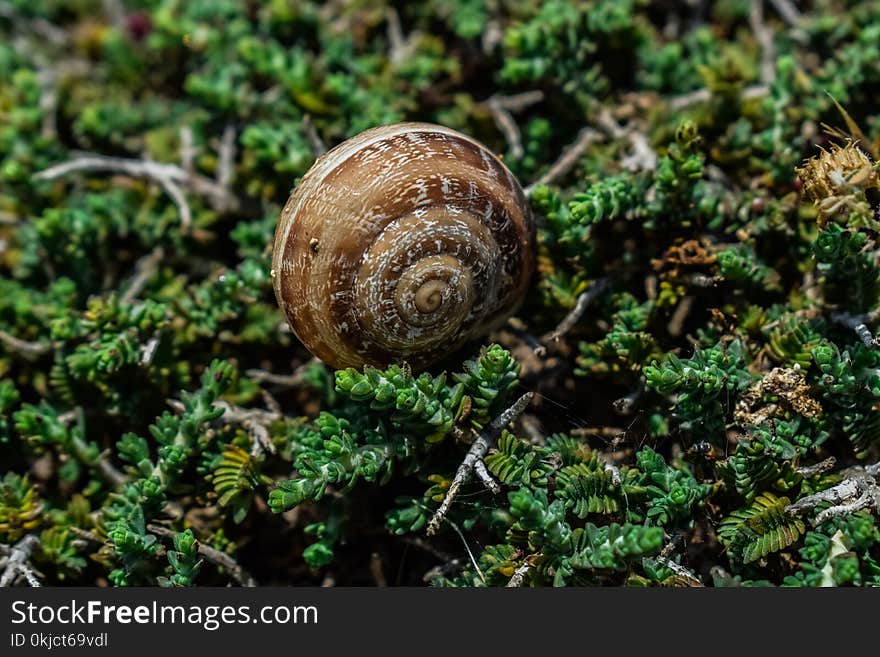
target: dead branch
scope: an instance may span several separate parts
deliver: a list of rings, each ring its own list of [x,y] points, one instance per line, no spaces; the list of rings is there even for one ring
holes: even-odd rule
[[[544,355],[549,344],[557,342],[575,326],[582,316],[591,302],[603,293],[610,284],[610,279],[605,277],[595,281],[590,289],[580,294],[577,299],[576,304],[557,326],[554,330],[542,337],[540,341],[541,345],[534,351],[539,355]]]
[[[268,430],[269,425],[283,417],[280,413],[259,409],[244,408],[230,404],[222,400],[214,401],[214,406],[224,411],[217,421],[240,424],[249,434],[253,441],[251,455],[256,456],[264,450],[275,454],[276,449]],[[166,403],[177,412],[184,412],[184,407],[183,403],[175,399],[169,399]]]
[[[511,112],[517,112],[525,109],[544,100],[545,95],[543,91],[539,90],[531,90],[515,94],[507,95],[496,95],[492,97],[499,106]]]
[[[122,0],[104,0],[102,2],[105,14],[108,16],[111,22],[116,29],[124,33],[126,26],[126,10],[123,4]]]
[[[186,230],[191,226],[192,214],[181,187],[186,186],[196,193],[205,196],[216,210],[220,211],[237,209],[238,201],[228,189],[207,177],[188,172],[179,165],[96,154],[82,154],[69,161],[52,166],[34,175],[35,180],[51,181],[76,172],[100,172],[119,173],[133,177],[146,178],[155,182],[169,195],[178,207],[182,225]]]
[[[165,254],[164,250],[161,246],[157,246],[149,253],[140,258],[135,265],[135,272],[127,289],[122,295],[120,300],[124,303],[131,303],[135,300],[158,269],[159,265]]]
[[[392,64],[397,64],[405,59],[409,52],[409,40],[405,37],[399,15],[395,8],[389,7],[386,12],[387,28],[387,36],[389,47],[389,59]]]
[[[493,494],[497,495],[501,493],[501,488],[497,481],[491,476],[486,467],[484,461],[478,460],[474,465],[474,473],[483,485],[487,487]]]
[[[499,130],[505,138],[511,153],[511,157],[518,159],[524,155],[521,133],[518,126],[511,113],[522,110],[543,100],[544,94],[540,89],[507,96],[501,95],[493,95],[483,104],[492,116]]]
[[[371,554],[370,565],[370,572],[377,587],[382,588],[387,587],[388,583],[384,573],[381,556],[378,552],[374,552]]]
[[[749,19],[750,25],[755,37],[759,44],[761,52],[760,65],[760,77],[761,83],[768,86],[773,82],[775,75],[776,52],[772,33],[764,21],[764,0],[751,0],[750,4]]]
[[[797,27],[800,23],[803,17],[800,11],[791,0],[769,0],[770,4],[772,5],[779,16],[792,28]]]
[[[191,176],[195,171],[195,164],[196,152],[193,133],[191,126],[187,125],[182,125],[179,131],[181,167]]]
[[[321,362],[318,358],[313,358],[305,363],[297,367],[292,374],[288,375],[278,374],[260,369],[249,369],[244,373],[249,377],[258,381],[270,383],[286,387],[299,387],[304,383],[305,377],[305,373],[308,369]]]
[[[496,18],[492,18],[488,21],[482,36],[481,43],[482,52],[486,55],[491,55],[499,44],[503,39],[504,32],[501,26],[500,21]]]
[[[521,397],[489,424],[487,432],[478,432],[478,436],[469,449],[457,471],[443,501],[434,514],[428,524],[427,535],[434,535],[446,516],[461,486],[468,482],[474,474],[477,462],[482,460],[503,429],[520,415],[529,404],[535,393],[528,392]]]
[[[682,110],[693,105],[710,101],[712,97],[711,90],[704,88],[673,97],[668,100],[669,109],[676,111]],[[742,91],[741,96],[743,100],[751,100],[765,96],[769,94],[769,87],[764,84],[758,84],[745,87]]]
[[[624,168],[633,171],[645,170],[650,171],[656,169],[658,158],[656,151],[651,146],[648,137],[633,126],[623,127],[618,124],[607,108],[601,107],[596,117],[596,122],[602,130],[615,139],[625,139],[629,141],[632,149],[630,154],[621,163]]]
[[[47,20],[42,18],[28,18],[21,15],[8,3],[0,4],[0,16],[9,20],[12,24],[15,32],[20,33],[30,31],[40,38],[56,46],[62,46],[67,44],[69,37],[66,31]]]
[[[685,543],[683,539],[680,535],[673,535],[672,540],[663,547],[656,559],[673,572],[675,581],[679,585],[689,587],[704,587],[702,581],[690,570],[674,561],[671,557],[676,550],[684,547]]]
[[[673,312],[667,325],[667,330],[672,337],[679,337],[682,333],[684,329],[684,325],[692,309],[695,298],[693,295],[683,296]]]
[[[817,526],[831,518],[850,514],[865,508],[873,508],[876,512],[880,512],[880,487],[875,479],[880,473],[880,462],[867,466],[856,466],[843,471],[844,480],[829,489],[805,497],[786,507],[787,513],[798,514],[813,510],[822,503],[829,503],[833,505],[816,514],[812,525]]]
[[[525,188],[525,194],[529,197],[537,186],[550,184],[568,173],[577,163],[589,146],[601,138],[601,133],[590,127],[586,127],[581,130],[573,143],[563,151],[561,155],[540,178]]]
[[[797,468],[797,473],[805,478],[809,478],[823,473],[832,470],[836,464],[836,460],[835,457],[829,457],[814,465]]]
[[[34,360],[47,353],[51,350],[51,345],[47,343],[35,341],[26,341],[15,337],[5,331],[0,330],[0,342],[4,343],[8,350],[17,354],[28,360]]]
[[[326,145],[318,132],[310,115],[305,113],[302,120],[302,126],[307,138],[308,138],[312,148],[313,154],[317,157],[324,154],[328,150]]]
[[[686,586],[693,587],[705,587],[702,582],[693,572],[669,558],[664,556],[659,556],[655,558],[666,567],[673,571],[677,582],[680,582]]]
[[[853,328],[856,333],[866,347],[873,348],[880,346],[880,339],[874,336],[866,324],[862,323]]]
[[[215,406],[224,410],[223,419],[240,424],[249,433],[253,440],[251,455],[256,457],[264,450],[274,454],[276,449],[268,430],[268,426],[282,417],[280,413],[272,411],[267,411],[260,409],[252,409],[235,406],[221,400],[215,402]]]
[[[532,567],[531,563],[527,559],[522,565],[517,568],[505,587],[515,588],[522,587],[524,583],[525,577]]]
[[[524,152],[520,130],[516,122],[513,118],[509,110],[502,106],[496,97],[492,97],[487,102],[487,106],[499,130],[504,136],[510,150],[511,157],[515,159],[519,159],[523,157]]]
[[[141,347],[140,354],[140,358],[139,362],[142,367],[147,367],[151,364],[161,340],[161,336],[158,331],[157,333],[150,337],[146,343]]]
[[[2,546],[4,555],[0,561],[0,565],[3,569],[0,579],[0,588],[11,586],[20,576],[24,577],[28,584],[32,587],[40,587],[41,585],[35,570],[30,564],[32,552],[40,546],[40,539],[35,534],[29,534],[24,537],[13,546]]]
[[[832,321],[844,327],[854,330],[858,333],[858,326],[872,324],[880,320],[880,307],[879,307],[867,313],[853,314],[844,312],[832,313],[831,318]]]
[[[218,163],[216,173],[216,184],[221,188],[228,189],[233,178],[236,147],[236,131],[234,125],[228,124],[224,129],[220,141],[218,152]]]

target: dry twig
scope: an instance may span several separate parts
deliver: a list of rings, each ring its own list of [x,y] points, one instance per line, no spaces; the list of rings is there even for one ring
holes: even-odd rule
[[[40,587],[41,585],[35,570],[30,564],[32,552],[40,546],[40,539],[35,534],[29,534],[24,537],[12,547],[0,545],[4,554],[0,560],[0,566],[3,570],[0,576],[0,588],[11,586],[17,579],[22,575],[31,587]]]
[[[216,173],[216,182],[218,186],[224,189],[228,189],[231,183],[234,172],[236,137],[236,131],[233,125],[229,124],[225,127],[221,137],[218,150],[218,163]]]
[[[160,246],[158,246],[149,253],[140,258],[135,265],[135,272],[126,290],[122,295],[120,300],[124,303],[132,303],[142,291],[151,278],[157,271],[160,263],[164,256],[164,249]]]
[[[249,377],[258,381],[270,383],[286,387],[297,387],[303,385],[305,378],[305,372],[313,366],[321,362],[318,358],[313,358],[305,363],[297,367],[292,374],[288,375],[278,374],[260,369],[249,369],[244,373]]]
[[[531,563],[527,559],[522,565],[517,568],[505,587],[515,588],[522,587],[524,583],[525,577],[532,567]]]
[[[503,428],[513,421],[523,412],[530,402],[534,394],[530,392],[520,397],[512,406],[503,412],[488,425],[488,432],[479,432],[456,473],[443,501],[434,514],[428,524],[427,534],[432,536],[436,533],[447,514],[461,486],[468,482],[474,474],[477,463],[481,462]]]
[[[305,113],[302,120],[302,126],[311,145],[313,153],[316,157],[322,155],[328,150],[326,145],[318,132],[310,115]]]
[[[602,107],[596,117],[596,123],[610,136],[615,139],[628,139],[633,150],[621,163],[624,168],[633,171],[645,170],[650,171],[656,169],[658,158],[656,151],[651,146],[647,136],[633,126],[623,127],[618,124],[607,108]]]
[[[672,570],[677,582],[681,582],[683,585],[691,587],[704,587],[704,585],[698,577],[688,569],[674,561],[670,558],[665,556],[658,556],[657,560],[671,570]]]
[[[85,171],[118,173],[130,176],[150,179],[162,187],[177,205],[180,215],[182,227],[187,230],[191,227],[192,213],[180,186],[187,186],[195,192],[208,198],[214,208],[218,210],[231,210],[238,207],[238,201],[227,188],[204,176],[188,172],[179,165],[95,154],[82,154],[69,161],[55,165],[35,174],[34,179],[51,181],[75,172]]]
[[[601,138],[601,133],[590,127],[585,127],[579,132],[575,141],[571,144],[539,179],[525,188],[525,194],[529,197],[537,186],[550,184],[566,174],[573,168],[589,146]]]
[[[387,587],[388,583],[384,573],[381,556],[378,552],[374,552],[371,554],[370,565],[370,572],[377,587],[382,588]]]
[[[193,133],[191,126],[187,125],[182,125],[179,131],[181,167],[191,176],[195,171],[195,162],[196,152]]]
[[[682,110],[692,105],[710,101],[712,97],[712,92],[707,87],[677,96],[671,97],[668,101],[669,109],[676,111]],[[743,100],[751,100],[765,96],[769,94],[769,87],[764,84],[758,84],[749,86],[744,88],[741,95]]]
[[[67,44],[69,38],[67,32],[46,19],[40,18],[27,18],[19,14],[14,7],[10,6],[10,3],[4,3],[0,5],[0,17],[7,19],[12,23],[14,31],[19,34],[26,32],[32,32],[40,38],[56,46],[62,46]]]
[[[498,128],[504,136],[508,144],[512,158],[517,159],[522,158],[524,152],[520,130],[509,110],[502,106],[496,97],[492,97],[487,102],[487,106]]]
[[[840,325],[855,331],[860,334],[860,326],[872,324],[880,320],[880,307],[869,312],[861,314],[853,314],[844,312],[832,313],[831,320]]]
[[[780,17],[792,28],[797,27],[800,23],[803,16],[799,9],[794,4],[791,0],[769,0]]]
[[[760,77],[761,83],[768,86],[773,82],[775,75],[776,52],[772,33],[764,21],[764,0],[751,0],[750,4],[749,19],[750,25],[755,37],[761,48],[760,69]]]
[[[275,454],[276,448],[267,429],[269,425],[283,416],[279,412],[239,407],[222,400],[214,401],[214,407],[223,409],[223,414],[217,420],[240,424],[249,434],[253,441],[251,455],[255,456],[265,450]],[[184,406],[179,400],[171,399],[166,403],[177,412],[184,412]]]
[[[797,514],[812,510],[823,503],[830,503],[831,506],[818,513],[812,522],[816,527],[830,518],[847,515],[865,508],[873,508],[876,512],[880,512],[880,488],[876,479],[880,473],[880,462],[866,466],[857,466],[843,471],[844,479],[838,484],[828,489],[803,498],[786,507],[787,512]]]
[[[797,468],[797,473],[805,478],[809,478],[823,473],[832,470],[836,464],[836,460],[835,457],[829,457],[814,465],[801,467]]]
[[[389,45],[389,59],[393,65],[405,60],[409,50],[408,40],[404,35],[399,15],[395,8],[389,7],[386,12],[387,28],[387,37]]]
[[[610,279],[606,277],[596,280],[589,289],[579,295],[575,305],[572,309],[557,326],[555,329],[541,338],[541,346],[535,349],[535,353],[543,356],[546,352],[546,347],[550,344],[558,341],[573,328],[575,324],[579,321],[589,304],[606,290],[610,283]]]
[[[518,159],[524,155],[520,130],[511,113],[522,110],[543,100],[544,94],[540,89],[507,96],[501,95],[494,95],[487,100],[484,105],[492,116],[498,128],[504,136],[510,150],[511,157]]]
[[[146,343],[141,347],[140,354],[140,366],[147,367],[151,364],[161,340],[161,336],[158,331],[157,333],[150,337]]]
[[[223,408],[224,412],[223,419],[240,424],[249,433],[253,440],[251,455],[256,457],[264,450],[274,454],[276,449],[268,430],[268,426],[273,422],[282,418],[281,414],[277,412],[258,409],[249,409],[231,405],[222,400],[214,402],[216,407]]]
[[[0,330],[0,342],[4,343],[8,350],[16,353],[28,360],[34,360],[47,353],[51,350],[51,345],[43,342],[33,341],[26,341],[13,336],[5,331]]]
[[[483,485],[487,487],[492,493],[496,495],[501,493],[501,487],[488,471],[483,460],[478,460],[474,465],[474,473]]]
[[[856,333],[866,347],[873,348],[880,346],[880,339],[874,336],[866,324],[862,323],[853,328]]]

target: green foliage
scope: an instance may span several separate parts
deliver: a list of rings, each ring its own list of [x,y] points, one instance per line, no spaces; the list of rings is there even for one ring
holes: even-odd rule
[[[662,353],[653,336],[648,331],[650,319],[650,304],[639,304],[635,298],[627,294],[621,294],[618,299],[619,309],[612,317],[613,324],[601,341],[593,343],[581,342],[579,346],[580,354],[576,360],[578,367],[575,373],[583,376],[608,375],[630,372],[638,373],[646,363],[650,362]]]
[[[573,2],[501,2],[345,3],[152,0],[123,4],[121,18],[96,2],[13,3],[0,14],[0,464],[0,544],[37,537],[31,563],[46,584],[226,585],[247,571],[261,584],[319,584],[329,572],[342,584],[368,584],[373,551],[396,583],[439,586],[564,585],[681,586],[682,567],[715,586],[877,586],[880,582],[877,510],[842,513],[813,528],[785,507],[842,481],[849,466],[880,460],[879,169],[880,14],[875,2],[805,4],[795,31],[768,8],[762,18],[773,39],[774,60],[766,62],[744,3]],[[334,372],[314,360],[286,327],[272,290],[270,247],[281,207],[319,153],[370,127],[405,120],[430,121],[463,131],[499,155],[526,189],[538,228],[537,272],[516,320],[446,356],[443,365],[415,374],[404,364]],[[493,495],[480,477],[466,477],[434,536],[425,535],[471,444],[479,435],[493,443],[482,461],[502,492]],[[491,423],[511,405],[518,391],[535,393],[522,421],[497,429]],[[241,572],[200,556],[200,545],[241,561]]]
[[[777,320],[770,331],[765,348],[769,357],[777,363],[799,366],[806,369],[810,366],[812,349],[820,343],[822,336],[815,322],[806,322],[790,315],[785,315]]]
[[[682,359],[670,352],[662,362],[657,362],[645,368],[644,372],[648,386],[663,394],[674,394],[676,398],[674,413],[681,420],[681,427],[709,440],[723,442],[722,436],[730,409],[726,404],[732,395],[743,392],[748,386],[752,378],[745,366],[745,353],[741,342],[735,341],[728,345],[718,344],[708,349],[698,350],[691,359]]]
[[[0,535],[4,541],[14,542],[20,539],[23,535],[39,526],[42,521],[41,514],[43,510],[43,505],[34,488],[30,485],[27,476],[20,476],[13,472],[7,472],[0,482]]]
[[[861,342],[842,350],[833,344],[823,344],[816,347],[810,352],[817,367],[816,386],[826,406],[837,410],[840,415],[840,422],[836,429],[850,440],[858,458],[866,458],[872,447],[880,441],[880,425],[875,408],[880,392],[880,378],[877,368],[880,363],[880,355],[876,350],[865,347]]]
[[[617,218],[625,218],[637,205],[639,198],[630,180],[621,177],[605,180],[592,184],[589,189],[584,192],[575,194],[569,204],[570,215],[572,220],[582,224],[590,225]]]
[[[87,564],[86,559],[79,554],[79,548],[76,543],[74,534],[67,528],[55,526],[42,531],[40,535],[40,552],[46,560],[56,565],[58,579],[63,582],[67,580],[75,581],[81,574]]]
[[[790,490],[799,484],[802,478],[793,467],[799,457],[806,455],[808,451],[817,447],[825,436],[813,440],[808,428],[805,432],[799,419],[788,422],[780,421],[772,424],[754,428],[749,436],[742,438],[737,444],[735,452],[723,465],[720,471],[731,479],[736,491],[748,501],[752,501],[758,492],[767,488],[785,492]]]
[[[606,467],[599,457],[595,455],[587,461],[564,467],[558,471],[556,496],[561,499],[576,517],[584,519],[591,514],[609,515],[617,514],[624,509],[632,494],[634,500],[642,491],[635,483],[637,476],[636,470],[626,469],[620,476],[622,482],[618,485],[615,481],[614,472]]]
[[[673,520],[684,521],[692,517],[696,507],[704,502],[711,491],[711,486],[707,484],[699,484],[687,469],[670,467],[661,455],[649,448],[645,448],[637,453],[637,464],[643,474],[642,485],[646,487],[649,501],[646,516],[649,521],[661,525],[669,525]]]
[[[800,519],[787,514],[784,509],[791,502],[785,497],[777,497],[771,493],[764,493],[756,498],[750,506],[733,512],[721,522],[718,531],[718,538],[730,549],[732,557],[747,564],[787,547],[796,541],[805,531],[804,523]]]
[[[255,491],[259,486],[271,483],[271,479],[260,473],[258,460],[236,445],[232,444],[226,446],[212,472],[211,481],[218,498],[218,504],[223,507],[229,507],[232,511],[232,518],[234,522],[239,523],[245,518],[249,511],[254,498]]]
[[[737,283],[748,285],[747,289],[751,291],[780,291],[780,285],[779,274],[772,268],[760,262],[754,250],[749,245],[741,244],[721,251],[717,255],[720,275],[727,280]]]
[[[204,435],[207,424],[222,415],[224,409],[216,407],[215,403],[228,386],[234,373],[230,363],[215,360],[205,371],[199,392],[182,394],[182,414],[176,415],[166,411],[149,428],[149,432],[158,447],[152,460],[148,453],[148,445],[144,438],[128,434],[122,440],[121,450],[126,453],[137,470],[136,477],[108,496],[105,511],[107,536],[121,565],[109,574],[115,585],[135,584],[149,572],[149,560],[158,553],[159,545],[156,536],[148,532],[147,526],[160,511],[166,500],[166,491],[173,487],[183,473]],[[187,545],[188,539],[182,539],[181,547],[177,547],[178,557],[168,559],[176,573],[170,580],[175,585],[194,577],[198,567],[193,561],[191,544]]]
[[[807,533],[799,553],[803,560],[799,565],[798,572],[785,578],[785,586],[877,586],[880,582],[877,558],[877,551],[880,534],[873,518],[867,512],[859,512],[849,516],[834,518]]]
[[[198,557],[198,544],[190,529],[183,532],[175,534],[173,539],[174,549],[167,552],[167,558],[173,574],[169,577],[159,577],[157,581],[161,587],[185,587],[192,586],[202,564]]]
[[[564,520],[564,506],[559,499],[549,504],[544,492],[533,494],[525,488],[510,494],[510,511],[516,521],[510,529],[515,539],[524,540],[528,550],[542,555],[538,570],[541,576],[550,578],[555,586],[565,585],[568,578],[596,578],[614,571],[626,570],[631,562],[643,556],[657,553],[662,546],[663,532],[661,528],[630,525],[607,524],[601,527],[588,523],[582,528],[573,529]]]
[[[554,470],[552,463],[542,457],[541,452],[532,448],[508,431],[504,431],[498,440],[497,450],[486,457],[485,462],[488,469],[502,484],[526,486],[539,485],[546,485],[548,475]]]
[[[469,405],[468,417],[473,425],[478,428],[486,424],[502,410],[508,394],[518,385],[519,365],[512,357],[510,353],[498,345],[491,345],[481,353],[479,358],[466,361],[463,365],[463,372],[455,374],[453,378],[460,385]],[[457,393],[452,398],[457,399]]]
[[[363,374],[350,368],[336,374],[336,391],[356,402],[369,402],[370,409],[380,411],[391,410],[392,421],[401,428],[409,428],[415,431],[421,429],[428,434],[428,442],[440,441],[453,426],[454,416],[449,407],[454,404],[460,395],[455,391],[450,391],[445,385],[445,376],[433,377],[426,373],[414,378],[407,369],[394,365],[385,372],[369,367],[365,368]]]
[[[504,62],[499,74],[502,80],[516,82],[549,83],[582,105],[588,105],[590,95],[606,89],[610,80],[605,76],[624,73],[604,69],[626,57],[642,38],[641,26],[636,23],[632,2],[624,2],[613,5],[602,3],[573,4],[562,0],[556,0],[534,6],[534,13],[522,22],[513,24],[505,33],[503,42]]]
[[[385,371],[367,367],[362,374],[351,368],[336,372],[336,390],[346,402],[332,412],[322,411],[310,430],[304,431],[296,450],[294,465],[298,478],[282,482],[270,493],[269,504],[276,513],[298,506],[307,499],[320,500],[330,484],[342,484],[344,490],[352,489],[360,480],[384,483],[393,475],[396,466],[410,472],[419,469],[420,462],[435,444],[443,440],[452,430],[465,407],[471,424],[480,427],[494,409],[500,408],[517,382],[518,366],[509,353],[496,344],[483,350],[479,358],[465,363],[465,371],[454,375],[455,384],[447,384],[445,374],[434,378],[426,372],[415,378],[408,368],[392,365]]]
[[[20,397],[18,391],[12,381],[6,380],[0,380],[0,443],[8,443],[11,437],[11,426],[9,410],[19,401]]]
[[[880,274],[871,256],[865,252],[870,239],[865,233],[848,231],[835,222],[827,226],[818,237],[815,244],[815,255],[818,265],[818,270],[823,276],[823,294],[829,306],[846,310],[853,313],[863,312],[874,307],[880,296]]]

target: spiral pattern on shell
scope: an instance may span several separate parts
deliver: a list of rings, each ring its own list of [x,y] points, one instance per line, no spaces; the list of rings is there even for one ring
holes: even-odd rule
[[[341,144],[319,158],[297,186],[283,210],[275,235],[272,274],[277,299],[295,334],[310,351],[333,367],[383,366],[404,360],[418,370],[503,322],[519,306],[535,266],[535,227],[526,197],[516,179],[497,157],[476,141],[451,129],[425,123],[406,123],[371,129]]]

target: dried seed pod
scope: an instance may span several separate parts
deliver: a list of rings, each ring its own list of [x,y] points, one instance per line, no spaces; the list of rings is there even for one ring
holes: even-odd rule
[[[853,141],[849,141],[843,146],[832,144],[828,150],[822,148],[820,155],[806,160],[797,172],[803,184],[807,197],[815,201],[819,208],[818,223],[820,228],[824,228],[830,218],[836,215],[845,216],[854,212],[870,217],[873,212],[870,204],[865,195],[865,191],[880,188],[880,178],[874,164],[867,154]]]
[[[272,274],[277,300],[295,334],[311,352],[335,368],[407,362],[418,370],[503,322],[519,306],[535,266],[535,227],[527,199],[515,178],[496,156],[478,142],[446,127],[421,123],[404,123],[371,129],[343,143],[322,156],[305,175],[283,209],[274,239]]]

